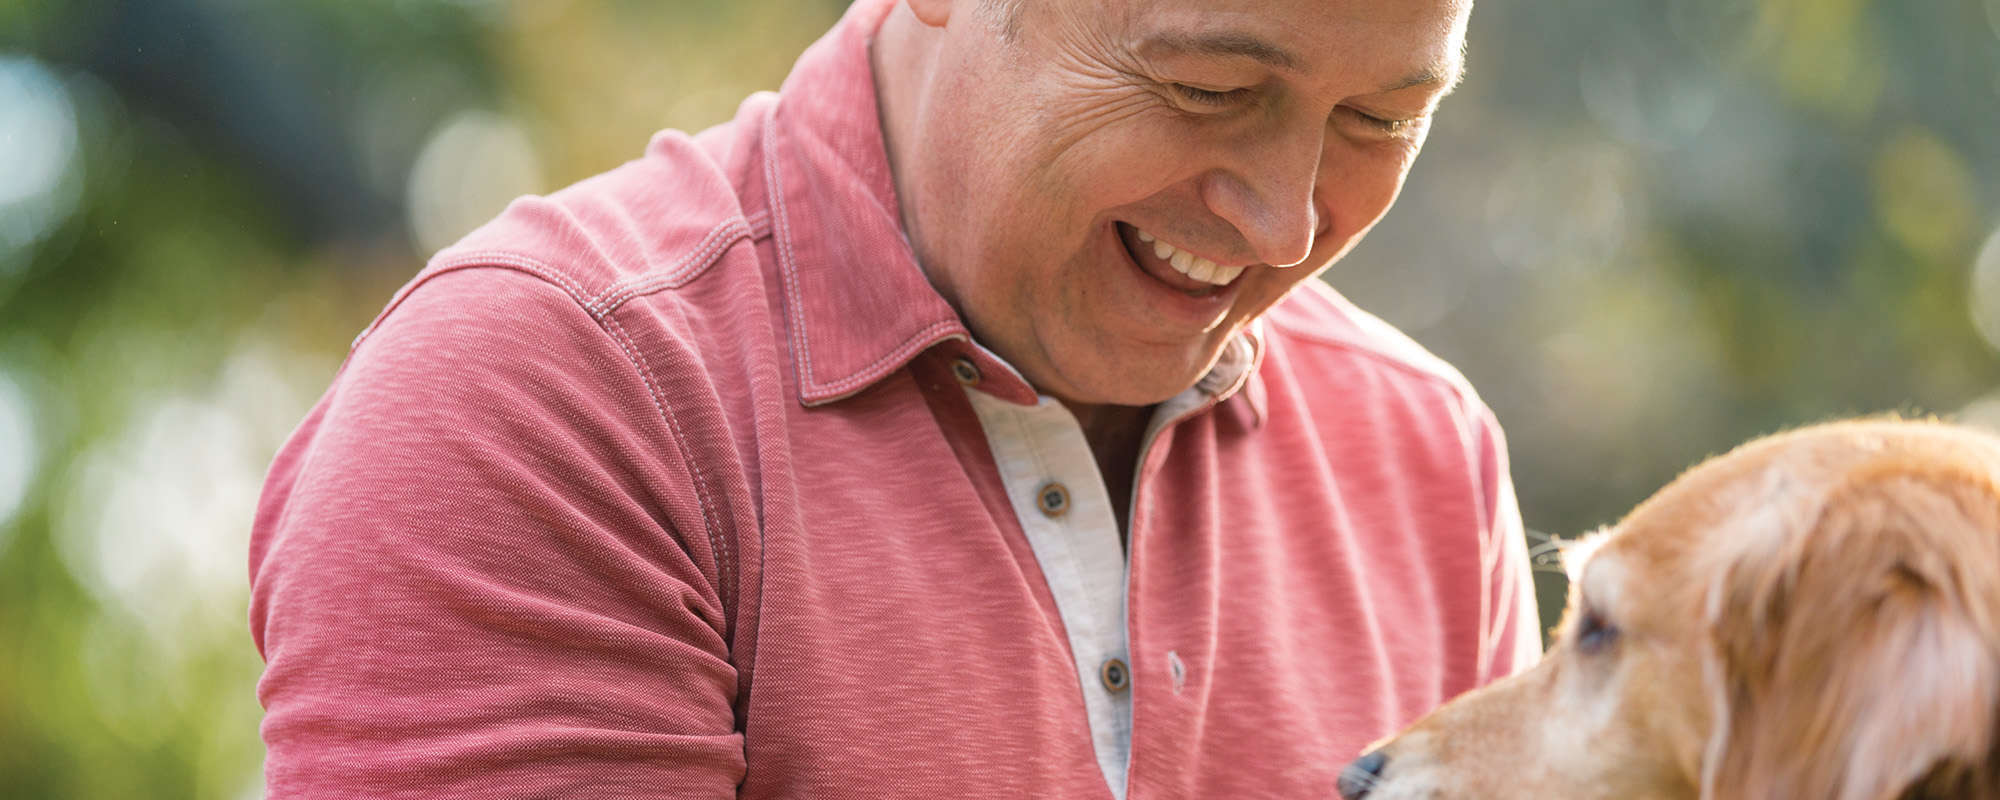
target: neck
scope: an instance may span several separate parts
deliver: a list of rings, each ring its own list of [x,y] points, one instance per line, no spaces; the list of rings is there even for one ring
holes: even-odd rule
[[[1141,439],[1151,415],[1152,407],[1083,404],[1064,400],[1063,404],[1077,420],[1093,450],[1117,449],[1117,443],[1128,442],[1134,445]]]
[[[1153,408],[1109,405],[1086,405],[1064,401],[1065,405],[1078,420],[1105,484],[1121,534],[1129,529],[1128,509],[1138,467],[1137,461]]]
[[[917,122],[930,95],[926,76],[932,74],[937,54],[939,31],[922,23],[905,4],[898,2],[870,42],[870,57],[879,115],[888,161],[899,199],[899,214],[905,233],[914,244],[918,239],[914,216],[905,199],[911,197],[910,176],[916,168],[914,154],[921,145]]]

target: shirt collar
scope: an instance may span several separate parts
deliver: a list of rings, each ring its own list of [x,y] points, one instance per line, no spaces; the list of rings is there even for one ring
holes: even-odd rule
[[[862,0],[853,4],[836,27],[804,53],[783,86],[766,133],[767,168],[774,238],[790,317],[792,345],[801,401],[810,407],[849,397],[903,367],[915,355],[944,340],[971,340],[959,316],[927,282],[902,231],[895,191],[881,132],[867,44],[894,5],[893,0]]]
[[[1167,404],[1172,405],[1185,401],[1195,404],[1210,402],[1219,404],[1234,397],[1240,397],[1252,427],[1260,427],[1265,419],[1265,389],[1258,373],[1265,356],[1265,329],[1263,320],[1253,320],[1237,336],[1229,341],[1217,362],[1195,385]]]
[[[780,264],[801,403],[810,407],[835,402],[863,391],[925,351],[943,344],[956,354],[981,362],[988,377],[980,388],[1010,401],[1033,404],[1038,396],[1016,371],[976,344],[957,313],[928,282],[903,231],[880,122],[868,44],[898,0],[857,0],[834,28],[803,54],[784,84],[764,135],[774,243]],[[1262,357],[1261,336],[1245,335],[1232,342],[1221,363],[1196,388],[1222,400],[1245,387]],[[1224,362],[1248,366],[1218,379]],[[1248,392],[1257,418],[1262,416],[1259,392]]]

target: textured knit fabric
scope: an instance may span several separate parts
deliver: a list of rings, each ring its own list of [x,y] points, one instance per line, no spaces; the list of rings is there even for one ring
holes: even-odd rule
[[[779,94],[752,97],[734,121],[694,137],[662,133],[640,159],[546,198],[527,198],[429,263],[362,335],[328,391],[273,462],[250,545],[251,629],[268,666],[259,685],[270,797],[911,798],[1109,798],[1062,616],[960,378],[973,371],[984,397],[1030,405],[1037,392],[983,350],[924,278],[900,232],[865,49],[890,2],[864,0],[803,58]],[[1254,368],[1166,411],[1140,461],[1131,507],[1125,622],[1131,674],[1128,798],[1329,798],[1340,766],[1367,745],[1450,695],[1512,672],[1533,657],[1537,630],[1502,439],[1489,412],[1451,368],[1317,284],[1271,311]]]

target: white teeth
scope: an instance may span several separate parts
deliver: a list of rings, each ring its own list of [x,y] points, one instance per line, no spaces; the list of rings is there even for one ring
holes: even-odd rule
[[[1153,245],[1152,249],[1158,258],[1169,263],[1175,270],[1196,280],[1216,285],[1225,285],[1235,280],[1247,268],[1243,266],[1226,267],[1209,260],[1179,249],[1150,234],[1135,228],[1139,241]]]

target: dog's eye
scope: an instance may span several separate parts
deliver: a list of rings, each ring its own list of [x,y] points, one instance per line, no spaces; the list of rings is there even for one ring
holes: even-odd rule
[[[1615,641],[1618,634],[1617,629],[1609,624],[1597,613],[1593,611],[1584,614],[1577,627],[1576,646],[1579,651],[1588,654],[1602,651]]]

